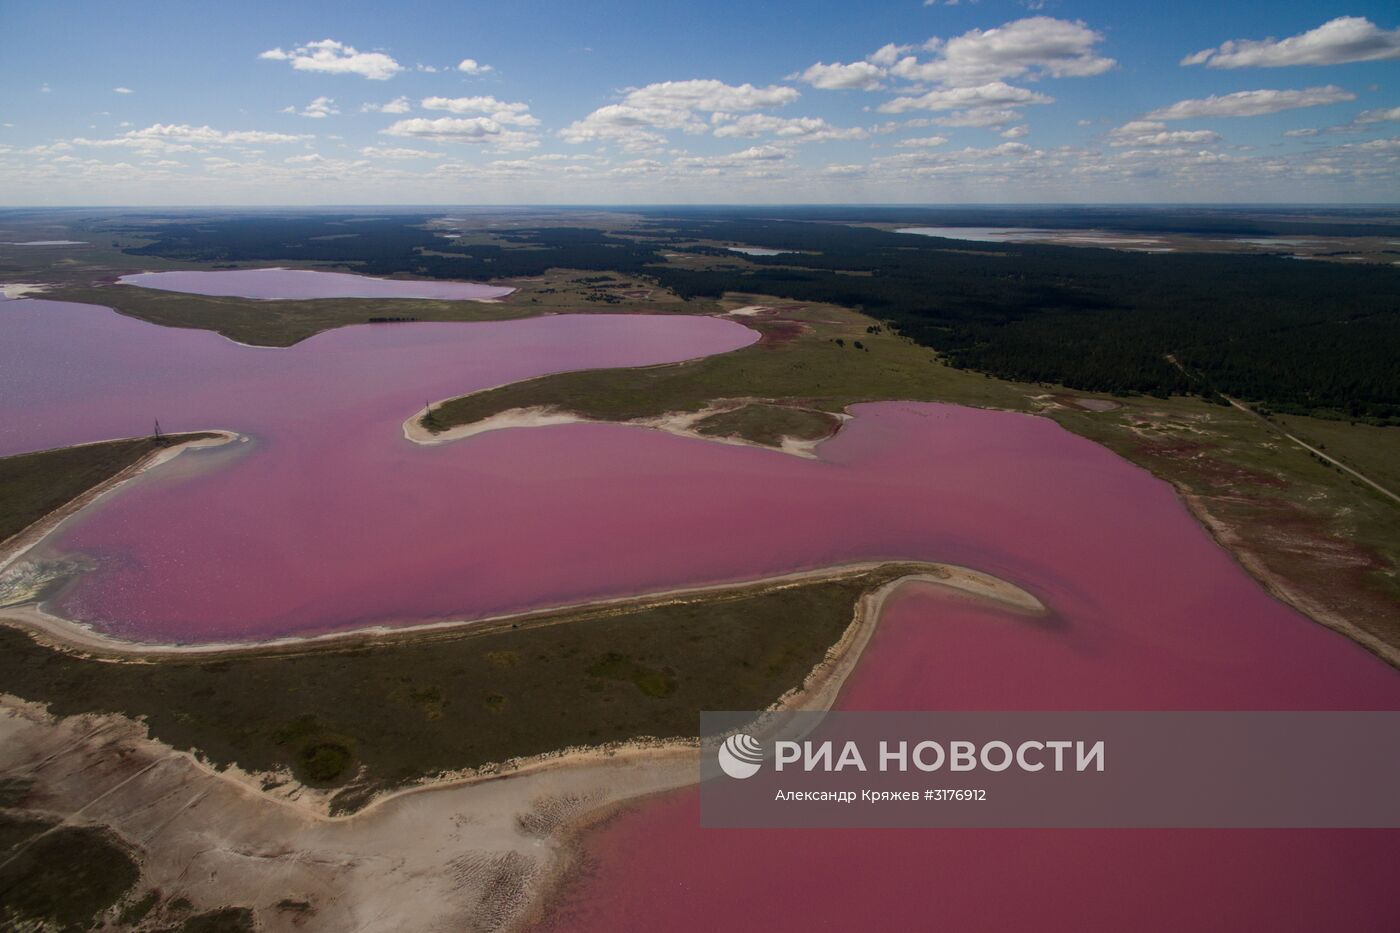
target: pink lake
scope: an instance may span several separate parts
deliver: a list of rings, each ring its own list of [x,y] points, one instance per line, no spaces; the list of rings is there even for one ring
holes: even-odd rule
[[[513,292],[514,288],[462,282],[373,278],[355,274],[310,270],[274,269],[151,272],[123,276],[117,281],[121,284],[210,296],[227,296],[260,299],[387,298],[454,300],[477,300],[501,298]]]
[[[372,623],[458,618],[874,558],[916,558],[961,563],[1016,581],[1050,606],[1050,618],[1030,623],[960,599],[912,588],[895,599],[839,703],[850,709],[1400,709],[1400,675],[1364,651],[1271,599],[1189,516],[1166,484],[1043,418],[933,404],[856,405],[854,419],[811,460],[614,425],[590,424],[498,432],[432,448],[406,442],[399,425],[425,401],[554,370],[670,361],[733,349],[753,340],[752,332],[726,321],[680,317],[582,316],[470,325],[409,324],[339,329],[282,351],[240,347],[209,333],[159,329],[97,308],[24,299],[0,305],[0,453],[144,432],[156,415],[168,431],[220,427],[248,433],[250,443],[183,455],[70,522],[36,557],[83,553],[98,563],[48,608],[128,638],[193,642],[327,631]],[[700,830],[693,791],[640,804],[589,837],[587,872],[567,889],[557,919],[561,929],[712,929],[720,916],[748,928],[1153,929],[1394,929],[1400,902],[1391,882],[1400,832],[937,831],[808,833]]]

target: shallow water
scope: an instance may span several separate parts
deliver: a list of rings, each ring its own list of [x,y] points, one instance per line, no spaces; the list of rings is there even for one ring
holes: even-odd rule
[[[121,277],[119,283],[147,288],[211,296],[225,296],[262,299],[377,298],[407,298],[445,300],[476,300],[500,298],[514,292],[513,288],[472,283],[422,280],[382,279],[346,273],[311,270],[274,269],[251,269],[247,270],[185,271],[140,273]]]

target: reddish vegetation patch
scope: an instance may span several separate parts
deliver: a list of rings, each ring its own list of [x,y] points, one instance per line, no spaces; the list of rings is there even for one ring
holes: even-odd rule
[[[1288,485],[1286,481],[1273,474],[1232,464],[1212,454],[1219,450],[1217,445],[1192,441],[1174,440],[1170,442],[1141,444],[1139,448],[1145,459],[1156,457],[1189,465],[1203,483],[1213,489],[1225,489],[1259,487],[1281,488]]]
[[[1393,623],[1386,623],[1393,613],[1394,595],[1384,591],[1380,575],[1390,570],[1389,562],[1378,552],[1350,538],[1333,533],[1319,518],[1289,501],[1271,497],[1243,500],[1238,497],[1211,496],[1205,501],[1212,514],[1228,523],[1233,540],[1227,543],[1258,563],[1279,581],[1286,581],[1286,591],[1306,601],[1311,612],[1340,617],[1384,640],[1394,641]]]
[[[1122,404],[1109,400],[1088,398],[1064,394],[1052,394],[1051,399],[1064,407],[1074,410],[1099,413],[1121,409]]]
[[[1187,491],[1207,513],[1212,531],[1266,586],[1327,625],[1343,625],[1342,620],[1389,643],[1395,641],[1394,592],[1382,576],[1391,570],[1389,561],[1379,552],[1356,539],[1339,519],[1262,490],[1284,490],[1291,484],[1277,475],[1228,462],[1215,444],[1175,439],[1139,444],[1137,458],[1148,463],[1157,458],[1165,474]]]
[[[761,335],[758,345],[764,347],[772,348],[793,341],[808,330],[807,326],[799,322],[786,320],[770,320],[762,322],[756,326]]]

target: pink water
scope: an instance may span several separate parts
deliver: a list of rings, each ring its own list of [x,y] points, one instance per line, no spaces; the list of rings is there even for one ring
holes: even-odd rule
[[[195,641],[329,630],[370,622],[458,617],[879,557],[939,559],[977,567],[1024,585],[1053,609],[1049,619],[1030,623],[957,598],[911,589],[895,600],[840,702],[846,709],[1400,708],[1400,676],[1365,652],[1272,600],[1194,523],[1165,484],[1042,418],[929,404],[867,404],[814,461],[613,425],[577,425],[500,432],[430,449],[405,442],[398,425],[424,401],[549,370],[679,358],[741,346],[752,334],[720,321],[687,318],[565,317],[486,325],[409,325],[335,330],[289,350],[251,350],[199,332],[156,329],[97,309],[39,301],[0,304],[0,376],[6,404],[0,450],[18,450],[141,431],[154,414],[171,430],[224,426],[253,435],[251,445],[180,457],[67,526],[49,551],[93,555],[101,563],[51,608],[130,637]],[[568,889],[558,923],[570,929],[712,929],[722,915],[746,928],[1153,929],[1393,929],[1400,907],[1391,878],[1400,843],[1397,832],[727,832],[699,830],[693,791],[645,803],[589,838],[590,872]]]
[[[419,280],[382,279],[352,274],[310,270],[268,269],[185,271],[142,273],[120,277],[119,283],[155,289],[213,296],[232,296],[256,299],[381,298],[408,298],[450,300],[474,300],[499,298],[514,292],[513,288],[471,283]]]
[[[547,929],[576,931],[713,930],[722,915],[744,930],[1155,931],[1393,931],[1400,928],[1400,888],[1395,883],[1400,831],[1229,830],[1071,830],[745,831],[700,829],[698,791],[690,789],[643,802],[587,836],[582,873],[567,885]],[[890,601],[875,636],[837,704],[842,709],[1400,709],[1400,676],[1308,623],[1221,588],[1196,594],[1190,575],[1173,581],[1183,595],[1161,614],[1151,609],[1159,590],[1134,599],[1130,587],[1145,577],[1064,590],[1054,599],[1060,618],[1042,625],[927,588],[906,588]],[[1128,560],[1104,569],[1120,572]]]

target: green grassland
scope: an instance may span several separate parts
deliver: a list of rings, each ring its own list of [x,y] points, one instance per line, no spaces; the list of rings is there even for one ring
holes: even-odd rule
[[[177,748],[197,750],[212,762],[257,771],[287,769],[307,784],[341,789],[333,803],[341,810],[356,809],[374,792],[445,772],[582,745],[597,745],[643,737],[694,737],[701,709],[762,709],[800,683],[848,627],[859,595],[911,569],[894,565],[822,581],[758,584],[675,598],[535,614],[508,622],[337,642],[135,662],[84,657],[38,645],[25,632],[0,627],[0,684],[6,692],[47,705],[57,715],[110,711],[145,720],[153,736]]]
[[[1400,490],[1400,429],[1354,422],[1277,414],[1272,416],[1273,422],[1300,439],[1320,449],[1393,491]]]
[[[108,307],[122,314],[162,326],[211,330],[241,343],[258,346],[286,347],[331,328],[366,323],[378,318],[431,321],[495,321],[531,316],[534,312],[509,304],[492,302],[383,299],[256,300],[215,296],[204,296],[119,285],[58,287],[39,296],[46,299],[88,303]]]
[[[755,403],[708,416],[697,422],[694,427],[701,434],[718,437],[736,437],[771,446],[780,446],[785,438],[801,440],[819,440],[832,434],[839,428],[840,420],[830,413],[805,408]]]

